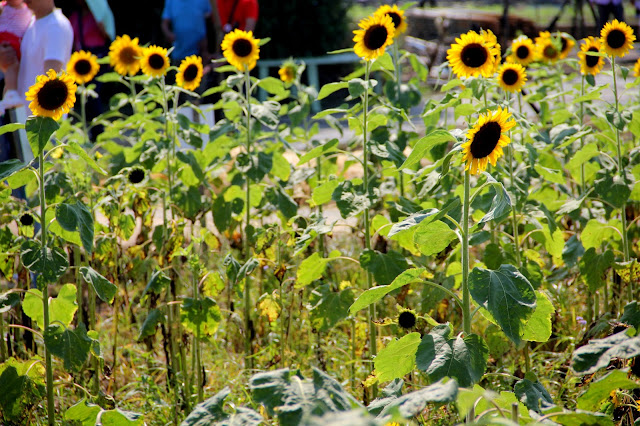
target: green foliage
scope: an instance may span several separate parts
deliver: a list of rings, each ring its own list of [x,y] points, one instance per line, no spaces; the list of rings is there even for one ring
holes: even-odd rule
[[[333,291],[331,285],[326,284],[318,287],[313,290],[309,298],[311,322],[316,330],[322,332],[328,331],[341,321],[347,317],[349,313],[349,308],[354,302],[353,290],[348,288],[338,292]]]
[[[32,272],[41,274],[45,283],[53,283],[65,273],[69,265],[66,254],[59,248],[46,247],[44,251],[41,245],[34,241],[30,240],[24,242],[21,247],[21,259],[24,266]]]
[[[201,299],[185,298],[181,307],[181,321],[186,330],[202,338],[210,337],[214,335],[222,318],[219,306],[211,297],[206,297]],[[141,330],[141,335],[144,333]]]
[[[69,371],[78,371],[83,367],[94,344],[95,340],[87,335],[87,331],[83,323],[79,324],[74,330],[53,322],[44,332],[44,340],[48,351],[55,356],[63,360],[65,369]]]
[[[39,364],[40,360],[36,359],[22,361],[11,358],[0,365],[0,387],[3,391],[0,394],[0,420],[7,424],[26,424],[28,414],[34,406],[40,402],[44,396],[44,368]]]
[[[609,373],[598,380],[590,384],[589,388],[577,399],[577,408],[582,410],[595,411],[599,409],[602,402],[609,397],[612,391],[618,389],[634,389],[640,387],[637,383],[627,377],[627,373],[620,370],[614,370]]]
[[[72,284],[65,284],[60,289],[57,296],[49,299],[49,309],[50,323],[57,322],[61,322],[66,328],[70,325],[78,308],[76,300],[76,287]],[[30,289],[25,295],[22,306],[23,312],[41,327],[44,327],[44,315],[43,310],[42,291],[35,289]]]
[[[80,271],[85,281],[90,284],[98,297],[105,302],[112,303],[118,288],[91,267],[80,267]]]
[[[364,291],[350,307],[349,312],[353,314],[382,299],[383,297],[391,292],[408,284],[421,281],[421,276],[426,272],[424,268],[413,268],[404,271],[400,274],[388,285],[374,287]]]
[[[414,369],[416,361],[416,352],[420,343],[420,333],[414,332],[408,334],[397,340],[391,342],[384,348],[379,353],[374,361],[375,368],[374,373],[379,381],[384,382],[403,377]]]
[[[612,358],[621,358],[625,359],[640,355],[640,337],[630,337],[631,330],[624,330],[602,339],[596,339],[592,340],[586,345],[579,348],[573,353],[572,360],[572,367],[574,371],[580,374],[592,374],[602,368],[608,366]]]
[[[54,132],[60,128],[60,125],[54,120],[48,117],[30,116],[27,120],[25,127],[28,140],[32,150],[33,155],[36,157],[42,153]]]

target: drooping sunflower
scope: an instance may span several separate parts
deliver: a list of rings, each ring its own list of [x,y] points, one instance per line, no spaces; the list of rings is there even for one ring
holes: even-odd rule
[[[561,46],[559,40],[551,36],[550,32],[544,31],[539,33],[539,36],[535,38],[535,42],[536,48],[538,52],[538,57],[545,62],[554,62],[560,58],[560,50]]]
[[[406,31],[407,25],[403,10],[398,9],[397,5],[389,6],[391,5],[382,5],[376,10],[375,15],[386,15],[390,17],[392,21],[394,28],[394,38]]]
[[[242,72],[246,70],[252,70],[256,65],[259,55],[260,50],[259,45],[260,40],[253,37],[252,31],[247,32],[237,29],[225,35],[221,45],[224,55],[228,62]]]
[[[362,19],[359,23],[360,30],[354,30],[354,36],[353,41],[355,42],[354,51],[358,56],[366,60],[373,60],[384,54],[386,47],[392,44],[395,31],[392,19],[389,15],[376,15]]]
[[[567,58],[570,53],[575,45],[575,41],[568,33],[561,32],[554,35],[560,40],[560,46],[559,59],[563,59]]]
[[[153,45],[152,45],[143,50],[143,55],[141,61],[141,67],[144,74],[150,77],[162,77],[166,72],[169,67],[169,61],[167,51],[168,49]]]
[[[398,317],[398,325],[404,329],[408,330],[414,328],[417,322],[417,318],[415,313],[411,310],[403,310]]]
[[[581,74],[585,75],[590,74],[595,76],[599,73],[604,65],[604,58],[601,56],[588,55],[587,52],[601,53],[602,49],[600,39],[590,36],[585,39],[578,54]]]
[[[127,34],[122,36],[118,36],[112,43],[109,50],[110,63],[117,73],[121,75],[135,75],[140,69],[140,62],[143,52],[142,48],[138,45],[138,38],[131,39]]]
[[[536,48],[532,40],[526,36],[523,35],[513,40],[511,47],[511,54],[507,58],[508,62],[518,63],[524,66],[528,65],[536,59]]]
[[[601,43],[605,52],[609,55],[615,57],[622,57],[626,55],[629,50],[633,48],[633,44],[636,38],[631,27],[627,24],[614,19],[614,20],[607,23],[601,30]]]
[[[182,60],[176,75],[176,81],[177,85],[187,90],[195,91],[199,87],[203,74],[203,69],[202,58],[196,55],[192,55]]]
[[[52,117],[54,120],[58,120],[72,108],[76,100],[76,93],[77,87],[73,79],[70,75],[63,71],[58,75],[54,70],[50,69],[47,74],[38,76],[34,85],[32,85],[26,93],[26,100],[30,102],[29,107],[35,116]]]
[[[633,74],[636,78],[640,77],[640,59],[638,59],[634,65]]]
[[[494,113],[490,112],[481,115],[475,125],[467,133],[467,142],[462,144],[463,154],[463,161],[466,162],[465,170],[469,170],[473,174],[486,170],[488,162],[495,166],[498,158],[503,156],[503,148],[509,144],[510,139],[506,132],[515,126],[515,121],[510,119],[512,115],[506,109],[498,108]]]
[[[134,184],[138,184],[143,181],[145,177],[145,173],[144,169],[138,167],[134,167],[136,168],[131,169],[128,174],[127,177],[130,183],[136,185]]]
[[[297,69],[296,65],[293,61],[289,60],[284,62],[278,71],[280,78],[284,83],[290,84],[296,79]]]
[[[77,84],[84,84],[90,82],[98,72],[100,68],[95,55],[89,52],[82,50],[73,53],[67,65],[67,71],[69,75],[71,75]]]
[[[470,31],[455,39],[455,42],[447,52],[447,59],[454,73],[461,77],[465,77],[478,76],[489,77],[494,73],[496,59],[499,55],[499,49],[484,37],[474,31]]]
[[[506,62],[498,69],[498,83],[503,90],[510,92],[519,92],[522,88],[527,80],[526,72],[524,67],[517,63],[510,63]]]

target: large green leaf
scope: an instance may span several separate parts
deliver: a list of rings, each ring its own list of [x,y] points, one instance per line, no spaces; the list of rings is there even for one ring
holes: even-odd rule
[[[163,289],[171,284],[171,280],[162,270],[158,270],[153,273],[144,289],[143,293],[141,297],[143,298],[147,293],[151,292],[157,295],[161,293]]]
[[[181,426],[206,426],[214,424],[233,426],[256,426],[263,423],[263,418],[256,412],[250,409],[242,407],[238,407],[236,413],[229,415],[223,411],[225,398],[230,394],[230,389],[226,387],[214,396],[195,406],[193,410],[181,424]]]
[[[633,301],[629,303],[624,307],[624,312],[620,319],[620,322],[625,323],[636,328],[636,330],[640,329],[640,307],[637,301]]]
[[[64,415],[64,420],[68,421],[79,422],[84,426],[94,426],[98,415],[102,410],[100,406],[89,403],[85,398],[74,405],[68,408]]]
[[[608,366],[612,358],[631,358],[640,355],[640,337],[631,337],[626,333],[631,331],[628,329],[602,339],[596,339],[592,340],[586,345],[581,347],[574,351],[572,359],[574,371],[580,374],[592,374],[600,369]]]
[[[411,152],[403,164],[399,168],[399,170],[411,167],[420,163],[421,160],[426,157],[427,152],[436,146],[441,144],[455,141],[455,139],[447,130],[436,130],[422,138],[415,143]]]
[[[626,203],[630,196],[634,185],[633,176],[625,176],[625,180],[617,173],[604,169],[600,170],[594,186],[595,192],[599,197],[617,208],[621,208],[624,203]]]
[[[297,166],[300,166],[310,161],[311,160],[326,154],[337,151],[339,142],[336,138],[330,140],[324,144],[316,147],[310,150],[299,159]]]
[[[579,262],[580,272],[587,284],[591,293],[594,293],[605,284],[607,277],[607,272],[614,262],[614,255],[612,251],[608,250],[602,254],[597,254],[595,248],[590,247],[584,254]]]
[[[347,180],[340,183],[332,193],[332,199],[335,201],[338,208],[343,219],[346,219],[354,216],[370,207],[371,202],[367,195],[358,191],[358,189],[353,185],[351,181]]]
[[[32,272],[41,274],[45,283],[54,283],[65,273],[68,267],[67,255],[60,249],[47,247],[44,253],[40,244],[32,240],[28,240],[23,243],[21,247],[21,259],[24,266]]]
[[[392,283],[388,285],[374,287],[363,292],[354,303],[350,306],[349,311],[353,315],[360,310],[382,299],[387,294],[410,283],[416,282],[420,282],[423,280],[422,275],[426,272],[426,268],[412,268],[404,271],[394,279]]]
[[[508,214],[511,210],[511,201],[507,192],[502,183],[498,182],[491,176],[487,173],[484,174],[487,176],[487,182],[492,186],[495,191],[495,195],[489,210],[481,219],[478,223],[484,223],[493,220],[497,220]]]
[[[155,334],[157,325],[160,323],[164,322],[164,314],[160,310],[156,309],[150,310],[141,327],[139,333],[137,340],[140,341],[147,337]]]
[[[322,257],[317,251],[300,263],[297,272],[296,288],[302,288],[321,278],[326,268],[327,263],[340,255],[339,251],[334,251],[326,258]]]
[[[526,405],[528,409],[535,411],[539,413],[544,409],[551,407],[555,405],[551,396],[541,383],[534,377],[525,378],[517,382],[514,387],[514,391],[520,401],[521,401]]]
[[[17,159],[10,159],[6,161],[1,163],[0,164],[0,182],[11,176],[15,173],[23,169],[27,165],[21,161]]]
[[[426,256],[430,256],[439,253],[448,247],[451,242],[457,238],[457,234],[446,224],[439,220],[437,220],[432,222],[422,221],[417,227],[414,234],[414,242],[422,254]]]
[[[50,117],[31,116],[26,120],[25,128],[28,140],[34,156],[38,157],[42,151],[43,151],[51,136],[60,127],[58,123]]]
[[[544,411],[545,418],[553,421],[563,426],[613,426],[614,423],[609,414],[597,413],[580,410],[574,411],[563,410],[563,409],[557,406]]]
[[[460,336],[449,338],[451,330],[448,325],[435,326],[431,332],[423,337],[416,354],[416,362],[417,368],[424,371],[433,382],[446,377],[454,377],[461,387],[468,387],[479,381],[485,372],[489,353],[487,345],[479,335],[472,334],[463,338]]]
[[[594,382],[590,383],[587,391],[580,396],[577,401],[577,408],[590,411],[598,411],[602,402],[609,397],[612,391],[618,389],[634,389],[640,387],[636,382],[628,378],[626,371],[614,370],[605,376]]]
[[[409,419],[417,415],[425,409],[428,403],[444,404],[453,402],[456,400],[458,392],[458,385],[455,379],[448,380],[443,379],[424,388],[404,395],[396,399],[385,407],[378,417],[384,417],[397,411],[404,419]]]
[[[346,318],[349,313],[349,307],[353,304],[354,298],[352,289],[348,288],[338,292],[333,291],[331,284],[325,284],[314,289],[311,294],[309,300],[311,307],[309,312],[312,325],[317,330],[322,332],[330,330],[339,322]]]
[[[29,414],[33,406],[41,401],[45,397],[44,376],[45,372],[43,366],[39,365],[35,359],[21,361],[10,357],[7,361],[0,365],[0,398],[0,421],[6,421],[6,424],[25,424],[25,415]]]
[[[62,228],[68,231],[73,232],[78,231],[83,245],[88,254],[91,254],[93,250],[94,228],[93,216],[90,210],[79,200],[74,204],[60,203],[56,208],[56,219]]]
[[[551,318],[555,310],[554,306],[546,295],[542,292],[536,290],[536,309],[524,326],[524,331],[521,338],[526,341],[547,342],[551,335],[552,331],[552,322]]]
[[[87,332],[83,322],[74,330],[64,327],[57,323],[52,323],[44,332],[44,339],[47,350],[57,357],[63,360],[66,371],[79,371],[82,367],[88,358],[93,342],[91,338],[87,336]]]
[[[101,300],[110,304],[113,302],[115,295],[117,291],[117,287],[96,271],[91,267],[81,267],[80,272],[86,282],[90,283],[97,295]]]
[[[202,338],[206,338],[214,335],[222,318],[220,309],[216,302],[211,297],[198,298],[200,299],[185,298],[181,307],[181,321],[186,330],[198,335]]]
[[[581,238],[582,243],[585,249],[594,248],[598,248],[605,242],[611,241],[614,238],[620,239],[618,233],[608,225],[602,223],[595,219],[590,219],[582,231]]]
[[[374,275],[376,283],[380,285],[388,285],[399,275],[406,270],[409,266],[404,255],[394,250],[389,250],[386,254],[375,250],[365,249],[360,256],[360,263],[363,268]]]
[[[76,297],[76,287],[72,284],[66,284],[61,287],[57,297],[49,299],[49,309],[50,323],[57,322],[61,322],[66,328],[70,325],[78,308]],[[24,313],[41,327],[44,327],[44,316],[43,309],[42,292],[37,289],[30,289],[25,295],[22,307]]]
[[[490,270],[479,268],[474,268],[469,277],[469,290],[476,303],[487,310],[506,335],[516,344],[520,344],[527,320],[531,317],[536,307],[536,294],[530,283],[513,265],[501,265],[498,270]]]
[[[99,166],[93,158],[87,154],[83,147],[75,141],[69,141],[66,149],[70,152],[77,155],[85,161],[87,165],[97,172],[101,174],[106,176],[107,172],[103,168]]]
[[[420,343],[420,333],[414,332],[408,334],[397,340],[392,341],[378,353],[374,360],[375,372],[376,377],[381,382],[389,381],[403,377],[414,369],[416,360],[416,352]]]

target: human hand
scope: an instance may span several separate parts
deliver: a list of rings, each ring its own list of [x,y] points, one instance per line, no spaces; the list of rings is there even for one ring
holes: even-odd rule
[[[6,43],[0,43],[0,68],[5,70],[11,65],[18,62],[17,54],[14,49],[10,44]]]

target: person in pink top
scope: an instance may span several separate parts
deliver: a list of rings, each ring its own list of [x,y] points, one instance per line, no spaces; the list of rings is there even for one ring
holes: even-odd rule
[[[0,105],[0,114],[7,108],[21,104],[22,100],[17,91],[20,53],[20,45],[22,38],[28,27],[32,19],[33,15],[23,0],[7,0],[0,2],[0,46],[5,49],[12,48],[19,60],[8,64],[4,63],[0,63],[0,69],[4,73],[5,79],[4,97]]]

